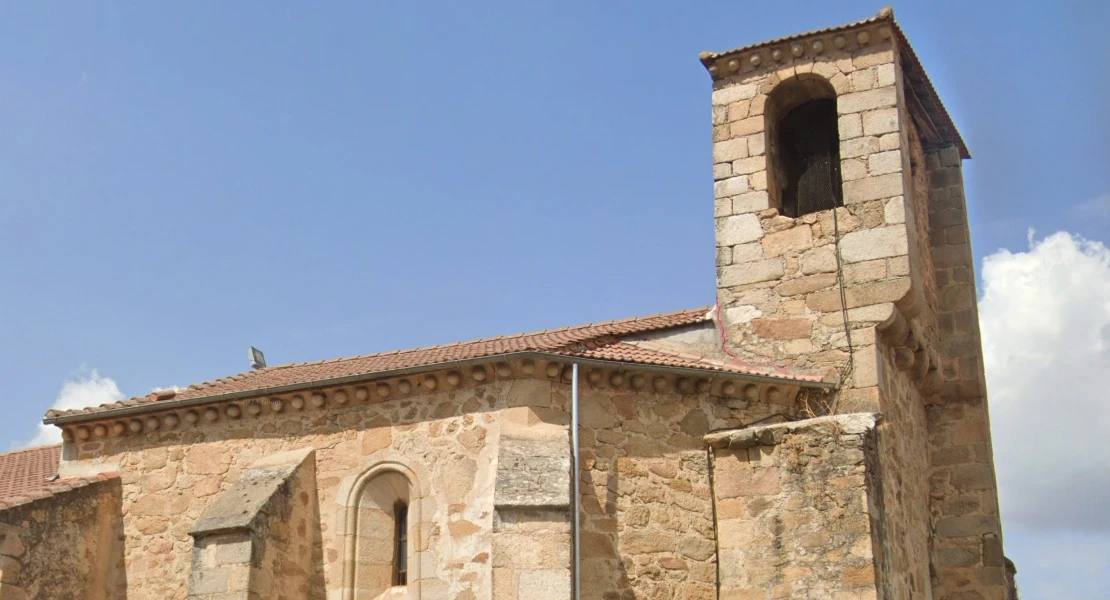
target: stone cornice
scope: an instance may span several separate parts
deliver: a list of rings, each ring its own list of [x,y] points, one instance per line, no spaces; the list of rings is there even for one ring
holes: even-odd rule
[[[931,145],[940,146],[951,144],[959,149],[962,158],[971,158],[968,149],[903,31],[895,19],[892,8],[886,7],[873,17],[855,22],[766,41],[721,52],[702,52],[699,58],[716,83],[760,72],[774,71],[798,61],[816,61],[822,56],[839,52],[856,53],[885,46],[895,46],[905,75],[906,88],[912,95],[913,109],[930,125]]]
[[[837,386],[831,382],[802,380],[708,369],[634,364],[578,357],[573,358],[542,353],[520,353],[488,359],[441,365],[417,371],[412,369],[333,381],[319,381],[280,389],[258,390],[215,397],[194,398],[181,402],[167,401],[86,414],[71,415],[48,420],[63,429],[63,438],[68,442],[88,442],[122,437],[156,435],[182,429],[283,413],[297,413],[381,402],[449,390],[458,390],[504,380],[535,378],[566,384],[570,382],[570,363],[577,362],[582,369],[580,385],[589,387],[649,393],[710,394],[726,399],[735,398],[750,402],[791,404],[802,387],[829,389]]]
[[[714,80],[765,69],[775,69],[795,59],[801,59],[808,56],[811,60],[825,53],[835,51],[851,51],[891,41],[896,24],[893,18],[893,12],[888,6],[875,16],[864,20],[761,42],[721,52],[702,52],[699,58]]]

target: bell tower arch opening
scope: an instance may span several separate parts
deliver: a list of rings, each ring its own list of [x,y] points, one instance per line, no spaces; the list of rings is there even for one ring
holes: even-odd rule
[[[794,218],[843,205],[839,149],[838,115],[835,89],[822,77],[811,74],[801,74],[779,83],[769,95],[765,114],[770,176],[768,181],[771,203],[785,216]]]

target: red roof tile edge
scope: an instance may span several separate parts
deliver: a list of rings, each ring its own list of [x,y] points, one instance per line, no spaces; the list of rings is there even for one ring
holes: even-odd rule
[[[605,340],[608,345],[624,336],[712,322],[711,306],[694,309],[564,328],[370,355],[269,367],[191,386],[173,395],[159,391],[147,396],[84,409],[48,412],[44,421],[48,423],[72,422],[101,417],[103,413],[123,410],[128,413],[143,411],[155,404],[192,405],[269,393],[283,393],[328,384],[348,383],[394,373],[428,370],[446,366],[522,355],[573,356],[593,360],[644,365],[651,367],[709,370],[753,377],[763,377],[809,385],[830,386],[821,376],[792,372],[784,368],[737,361],[714,361],[692,355],[682,356],[666,350],[639,348],[640,354],[634,358],[613,356],[595,352],[593,356],[575,347],[583,342]]]
[[[119,478],[119,471],[107,471],[92,475],[61,478],[49,483],[48,487],[32,491],[22,495],[0,499],[0,511],[24,505],[62,493],[104,481]]]
[[[819,383],[832,388],[836,383],[827,380],[823,375],[792,370],[780,365],[768,363],[758,363],[732,358],[714,358],[679,351],[644,342],[632,343],[618,341],[613,344],[578,352],[570,351],[557,353],[576,356],[581,356],[609,361],[699,369],[707,369],[737,374],[808,383]]]
[[[53,409],[47,412],[44,421],[50,423],[59,418],[90,416],[113,410],[163,402],[219,397],[231,393],[260,392],[290,385],[305,385],[337,379],[333,376],[324,376],[325,372],[341,371],[344,366],[350,366],[347,377],[366,377],[402,368],[411,369],[526,352],[552,351],[574,343],[611,335],[630,335],[708,322],[711,307],[698,308],[604,322],[459,342],[449,344],[310,362],[276,365],[197,384],[171,394],[166,390],[153,392],[149,395],[91,407],[61,411]],[[295,380],[293,384],[275,385],[274,380]],[[321,376],[310,376],[317,371]],[[356,368],[365,363],[365,368]]]
[[[61,445],[55,444],[29,448],[0,454],[0,510],[22,505],[98,482],[118,477],[118,473],[113,471],[90,475],[59,478],[52,481],[47,478],[56,475],[60,461]]]

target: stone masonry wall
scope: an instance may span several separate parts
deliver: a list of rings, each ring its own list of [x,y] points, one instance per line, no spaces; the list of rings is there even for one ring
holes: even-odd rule
[[[568,511],[538,508],[528,509],[497,510],[494,527],[492,575],[493,579],[493,598],[500,600],[567,600],[571,593],[571,519]]]
[[[875,38],[867,47],[853,43],[850,36],[847,45],[838,51],[828,42],[822,53],[794,58],[791,54],[716,82],[713,95],[715,203],[719,303],[735,351],[755,359],[783,361],[813,370],[844,369],[848,361],[841,304],[834,230],[838,230],[849,321],[854,328],[869,328],[889,320],[893,303],[910,312],[917,303],[914,281],[920,278],[921,267],[912,263],[917,252],[911,249],[913,211],[905,210],[909,175],[899,109],[901,78],[892,41]],[[768,190],[767,103],[776,86],[794,80],[818,79],[837,93],[844,209],[824,211],[793,219],[782,216]],[[873,378],[847,381],[852,390],[843,396],[845,402],[871,403],[876,410],[878,397]],[[858,352],[856,370],[873,374],[876,357],[866,346],[875,342],[862,333],[853,343]]]
[[[567,539],[565,520],[519,516],[502,520],[495,533],[495,484],[502,427],[566,427],[569,420],[569,385],[558,368],[553,376],[522,377],[517,363],[505,377],[485,374],[480,382],[468,376],[455,388],[429,392],[419,377],[407,378],[409,386],[390,381],[392,394],[383,398],[372,382],[367,396],[358,385],[307,392],[178,411],[182,418],[141,435],[108,436],[72,444],[83,468],[116,468],[121,472],[125,558],[132,600],[185,598],[193,546],[188,532],[201,514],[259,458],[287,450],[314,447],[323,578],[330,598],[343,598],[347,542],[344,525],[357,478],[383,463],[405,465],[423,482],[419,534],[409,538],[420,547],[421,598],[486,599],[505,579],[494,581],[493,568],[530,560],[528,556],[499,556],[494,536],[505,534],[550,540],[530,569],[556,569],[568,555],[556,542]],[[711,598],[715,573],[706,456],[700,437],[710,428],[733,426],[776,412],[793,413],[797,387],[760,385],[726,384],[662,376],[652,378],[584,369],[582,386],[583,598]],[[515,579],[519,591],[534,584]]]
[[[581,393],[582,495],[582,598],[588,600],[639,599],[711,600],[715,597],[716,561],[706,448],[701,437],[711,430],[742,425],[775,413],[797,414],[794,395],[767,392],[724,397],[708,390],[702,392],[642,394],[610,391],[604,380],[596,387],[585,387]],[[559,389],[557,405],[568,406],[569,401]]]
[[[888,31],[869,25],[838,34],[816,35],[728,66],[734,74],[716,77],[713,99],[715,203],[719,305],[734,351],[748,359],[782,361],[816,371],[837,370],[845,387],[833,398],[809,406],[816,412],[881,411],[879,456],[884,482],[886,529],[894,533],[887,556],[896,568],[889,592],[899,598],[945,597],[948,589],[981,591],[1001,577],[1000,544],[972,272],[957,148],[926,148],[917,124],[928,123],[904,78],[902,52]],[[836,93],[844,208],[789,219],[777,210],[766,136],[773,92],[780,84],[817,79]],[[939,526],[946,516],[975,521],[968,528],[942,535]],[[849,356],[845,320],[850,328],[852,351]],[[979,559],[991,546],[989,567]],[[841,261],[838,269],[834,217]]]
[[[120,512],[120,483],[118,479],[104,480],[0,511],[0,600],[28,600],[47,597],[52,600],[112,600],[128,597],[128,583],[123,572],[122,522]]]
[[[572,462],[570,433],[562,413],[553,413],[548,406],[511,408],[502,413],[506,417],[499,442],[493,540],[493,597],[499,600],[565,600],[570,597],[572,588],[571,513],[571,476]],[[540,415],[551,417],[554,422],[545,422]]]
[[[881,493],[876,488],[877,455],[873,416],[863,414],[770,425],[710,435],[706,439],[714,449],[713,477],[717,511],[721,567],[721,599],[764,600],[787,598],[860,600],[891,597],[878,591],[887,584],[876,577],[893,575],[875,552],[881,529]]]
[[[933,529],[934,596],[937,600],[975,598],[997,599],[1012,598],[1005,569],[979,328],[974,269],[960,160],[954,146],[928,152],[926,159],[929,176],[930,238],[939,298],[940,359],[943,383],[935,399],[927,408],[931,470],[930,475]]]
[[[313,524],[322,550],[322,573],[331,597],[342,597],[346,556],[345,524],[349,490],[358,476],[386,460],[410,465],[424,474],[433,491],[423,503],[425,552],[418,557],[432,581],[424,583],[425,598],[483,595],[490,588],[488,563],[479,556],[490,551],[494,466],[499,411],[521,396],[520,386],[531,382],[500,381],[436,393],[355,401],[355,389],[323,390],[331,403],[317,408],[308,393],[267,399],[257,403],[237,403],[232,418],[227,407],[219,407],[212,423],[203,417],[194,425],[185,419],[173,430],[161,430],[140,436],[114,437],[77,444],[80,462],[117,464],[122,477],[126,566],[132,586],[131,599],[185,599],[193,545],[188,532],[221,492],[228,490],[256,460],[278,452],[314,447],[319,520]],[[350,396],[344,404],[336,402],[341,390]]]

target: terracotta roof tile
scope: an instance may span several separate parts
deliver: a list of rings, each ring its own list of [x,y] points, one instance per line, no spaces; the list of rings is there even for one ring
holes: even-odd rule
[[[616,337],[709,322],[710,306],[669,313],[527,333],[399,351],[393,351],[369,355],[268,367],[192,385],[171,395],[168,391],[157,391],[145,396],[89,408],[60,411],[52,410],[47,413],[47,419],[74,415],[93,414],[110,409],[143,405],[168,400],[179,401],[235,393],[242,393],[345,377],[351,377],[398,369],[433,365],[519,352],[536,351],[549,352],[561,349],[568,345],[602,337]]]
[[[801,381],[820,382],[824,379],[821,375],[801,373],[789,370],[780,365],[760,364],[735,359],[721,360],[638,343],[630,343],[617,340],[606,342],[602,340],[595,340],[586,344],[586,348],[581,350],[575,349],[560,350],[555,353],[579,357],[638,364],[714,370],[725,372]]]
[[[61,444],[56,444],[0,454],[0,510],[23,504],[86,485],[118,476],[113,472],[87,476],[59,478],[51,481],[47,478],[57,475],[61,454]]]

